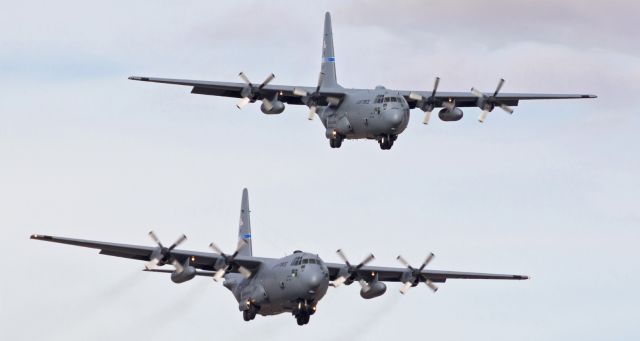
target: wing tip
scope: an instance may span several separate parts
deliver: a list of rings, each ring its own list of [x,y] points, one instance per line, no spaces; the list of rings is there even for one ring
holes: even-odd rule
[[[589,95],[582,95],[582,98],[597,98],[597,95],[591,94],[587,94]]]
[[[522,280],[526,280],[530,279],[530,276],[522,275],[516,275],[515,274],[514,279]]]
[[[52,240],[53,238],[53,237],[45,235],[33,234],[30,237],[30,239],[41,240]]]
[[[131,76],[127,78],[130,80],[145,81],[149,81],[149,78],[147,77]]]

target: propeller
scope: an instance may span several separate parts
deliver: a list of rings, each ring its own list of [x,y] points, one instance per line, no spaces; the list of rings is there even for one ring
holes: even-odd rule
[[[333,286],[338,287],[342,285],[348,281],[353,281],[357,275],[357,271],[364,266],[370,262],[375,258],[373,254],[369,254],[364,260],[355,266],[350,263],[347,258],[343,251],[340,249],[336,251],[336,252],[342,260],[343,260],[347,267],[346,275],[342,275],[333,281]],[[360,280],[359,282],[363,288],[366,288],[365,291],[368,291],[369,285],[364,280]]]
[[[164,247],[159,239],[153,230],[148,233],[150,237],[158,246],[152,253],[149,261],[145,265],[146,269],[153,269],[159,265],[161,265],[168,260],[171,251],[181,244],[187,239],[186,235],[182,235],[168,248]]]
[[[435,107],[436,103],[436,97],[435,97],[440,80],[440,78],[436,76],[435,80],[434,85],[431,96],[427,98],[415,92],[411,92],[409,95],[410,99],[418,101],[418,105],[425,113],[423,120],[423,124],[428,124],[431,116],[431,114]]]
[[[422,274],[422,270],[432,261],[435,256],[433,253],[430,253],[422,264],[419,268],[413,268],[400,254],[397,258],[398,261],[405,266],[410,270],[410,274],[400,291],[403,295],[415,284],[421,280],[424,280],[425,284],[434,292],[438,290],[437,286]]]
[[[317,86],[314,92],[310,94],[306,90],[299,88],[294,88],[293,93],[294,95],[302,97],[302,100],[310,109],[308,117],[308,120],[313,120],[317,111],[318,107],[318,102],[320,93],[320,89],[324,79],[325,75],[323,72],[320,72],[318,80]]]
[[[501,78],[494,93],[490,96],[485,95],[485,94],[475,88],[471,88],[471,93],[476,96],[479,100],[480,108],[483,110],[479,117],[479,122],[484,123],[488,115],[494,108],[496,106],[500,107],[501,109],[510,114],[513,114],[514,109],[497,100],[497,96],[499,92],[504,84],[505,80]]]
[[[244,72],[240,72],[239,77],[248,85],[242,89],[241,94],[241,99],[236,105],[238,109],[241,109],[249,103],[255,100],[255,98],[259,91],[261,90],[275,78],[275,75],[272,73],[269,75],[267,77],[261,84],[256,87],[248,78]]]
[[[228,267],[234,263],[235,258],[238,254],[247,244],[243,239],[238,244],[238,245],[234,253],[230,255],[225,254],[213,241],[210,245],[210,248],[221,255],[223,259],[220,259],[216,262],[215,267],[217,270],[212,279],[217,282],[224,277],[227,271]],[[238,268],[238,272],[240,272],[245,278],[249,278],[252,274],[250,270],[240,265]]]

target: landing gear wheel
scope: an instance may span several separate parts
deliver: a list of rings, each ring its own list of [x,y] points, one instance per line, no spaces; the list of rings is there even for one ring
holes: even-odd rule
[[[397,136],[391,135],[385,135],[384,137],[383,135],[379,141],[380,147],[383,150],[388,150],[392,147],[394,142],[397,138]]]
[[[333,139],[329,139],[331,148],[340,148],[343,141],[343,138],[339,137],[337,137]]]
[[[310,316],[309,315],[305,313],[302,313],[297,316],[296,317],[297,324],[301,326],[304,325],[308,324],[310,320]]]
[[[259,308],[252,304],[249,307],[247,310],[243,310],[243,318],[245,321],[249,321],[254,320],[256,316]]]

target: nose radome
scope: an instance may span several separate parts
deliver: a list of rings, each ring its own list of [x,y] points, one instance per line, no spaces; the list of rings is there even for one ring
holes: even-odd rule
[[[400,110],[387,110],[384,114],[385,120],[394,126],[398,126],[402,121],[403,119],[402,111]]]
[[[312,290],[314,290],[318,288],[322,283],[323,277],[321,273],[315,271],[309,275],[307,279],[307,283]]]

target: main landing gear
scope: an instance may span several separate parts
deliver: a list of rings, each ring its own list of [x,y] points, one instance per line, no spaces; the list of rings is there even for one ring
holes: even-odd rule
[[[247,310],[243,310],[243,318],[245,321],[249,321],[254,320],[258,312],[259,309],[260,308],[255,305],[251,303],[249,303],[249,306]]]
[[[293,315],[296,317],[297,323],[300,326],[308,324],[310,319],[310,316],[314,314],[316,310],[316,306],[311,304],[306,301],[301,301],[298,305],[298,307],[293,311]]]
[[[331,148],[340,148],[344,138],[340,136],[337,136],[337,137],[330,139],[329,138]]]
[[[397,138],[397,135],[383,135],[378,141],[381,149],[384,150],[388,150],[392,147],[394,142]]]

